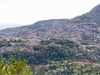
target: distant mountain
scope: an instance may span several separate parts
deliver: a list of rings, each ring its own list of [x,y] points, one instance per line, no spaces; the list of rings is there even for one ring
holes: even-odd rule
[[[11,24],[0,23],[0,30],[8,28],[8,27],[11,28],[18,26],[23,26],[23,24],[15,24],[11,23]]]
[[[39,21],[31,25],[24,26],[20,27],[11,28],[5,29],[0,31],[0,36],[3,38],[11,39],[14,38],[18,38],[26,40],[26,39],[30,41],[30,42],[37,41],[44,39],[56,38],[63,39],[70,39],[77,42],[84,44],[89,44],[94,45],[92,44],[100,45],[99,42],[100,44],[100,20],[99,22],[100,18],[100,4],[99,4],[90,11],[89,12],[84,14],[80,16],[78,16],[72,19],[55,19],[47,20]]]

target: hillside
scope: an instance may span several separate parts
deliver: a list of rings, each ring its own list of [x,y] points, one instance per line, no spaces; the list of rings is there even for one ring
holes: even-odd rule
[[[5,29],[0,31],[0,37],[3,38],[11,39],[16,38],[22,39],[26,40],[26,39],[30,41],[32,40],[33,41],[37,41],[45,39],[55,38],[70,39],[77,42],[85,44],[89,44],[94,45],[94,44],[99,46],[100,40],[100,25],[99,27],[100,23],[99,21],[100,17],[99,18],[100,14],[100,5],[98,5],[95,7],[89,12],[80,16],[78,16],[72,19],[55,19],[49,20],[39,21],[31,25],[24,26],[20,27],[12,28]]]
[[[18,40],[12,40],[8,41],[6,40],[2,40],[0,43],[0,60],[5,60],[6,62],[4,63],[11,61],[12,58],[16,58],[26,59],[28,64],[32,68],[33,74],[38,75],[76,75],[80,74],[85,75],[91,75],[100,74],[100,63],[99,65],[100,59],[100,50],[96,51],[94,51],[90,48],[92,47],[86,47],[86,48],[81,45],[82,44],[77,44],[77,43],[70,40],[52,39],[48,40],[43,40],[34,45],[32,44],[30,45],[24,41]],[[8,49],[11,48],[11,51]]]
[[[28,43],[20,40],[14,40],[14,41],[12,40],[8,41],[4,40],[0,41],[0,55],[1,59],[2,57],[7,59],[7,60],[13,57],[18,58],[19,58],[19,57],[27,60],[28,62],[28,64],[46,64],[51,62],[49,61],[56,61],[69,60],[78,61],[82,61],[87,62],[85,61],[96,62],[100,62],[99,54],[100,52],[98,49],[90,47],[85,47],[82,45],[77,43],[70,40],[64,39],[66,40],[58,39],[52,39],[48,40],[43,40],[34,45],[32,43]],[[95,51],[92,49],[96,49]]]
[[[1,41],[0,48],[1,46],[0,50],[1,52],[4,51],[14,51],[19,50],[24,51],[22,50],[28,51],[26,50],[31,51],[32,51],[32,46],[42,40],[57,39],[66,39],[71,40],[81,45],[85,48],[89,48],[87,49],[91,50],[96,52],[94,53],[98,53],[100,49],[100,24],[99,20],[100,16],[99,18],[100,12],[100,4],[99,4],[90,11],[80,16],[74,17],[76,18],[68,19],[55,19],[39,21],[31,25],[22,26],[20,27],[10,28],[2,30],[0,30],[0,43]]]

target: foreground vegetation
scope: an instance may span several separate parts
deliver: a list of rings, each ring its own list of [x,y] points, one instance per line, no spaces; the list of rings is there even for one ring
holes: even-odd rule
[[[4,60],[6,61],[2,60],[0,62],[0,75],[32,75],[32,73],[31,68],[27,65],[26,60],[22,60],[18,59],[19,60],[16,59],[12,59],[14,60],[8,61]]]
[[[23,41],[20,40],[16,41],[8,41],[10,42],[3,40],[5,41],[1,42],[1,48],[3,49],[5,47],[9,48],[13,47],[12,45],[13,44],[19,44],[15,46],[14,47],[18,47],[20,49],[26,46],[27,47],[32,51],[24,50],[8,51],[4,51],[0,53],[0,60],[7,60],[5,61],[1,61],[0,73],[2,74],[7,73],[7,75],[12,74],[17,74],[28,75],[32,73],[34,74],[32,75],[100,75],[99,54],[99,49],[94,52],[92,51],[92,47],[83,47],[82,45],[70,40],[55,39],[52,39],[48,40],[43,40],[39,42],[37,43],[39,44],[29,46],[24,44]],[[27,60],[28,65],[26,63],[26,61],[17,60],[13,60],[11,61],[12,58],[18,59],[18,58]],[[31,66],[32,70],[32,72],[31,73],[30,67],[26,67],[26,66]],[[81,64],[77,62],[79,62],[84,62]],[[24,45],[22,45],[23,42]],[[20,45],[20,47],[18,46]],[[21,43],[21,46],[20,44]],[[88,62],[90,63],[87,63]],[[86,63],[88,64],[85,64]],[[96,64],[97,63],[99,64]]]
[[[83,62],[79,64],[79,62],[65,61],[51,61],[49,64],[45,65],[36,65],[32,64],[34,65],[31,64],[30,66],[27,65],[26,60],[14,59],[10,61],[2,61],[1,59],[0,64],[0,75],[16,75],[14,74],[19,75],[100,75],[100,65],[98,64],[89,63]]]

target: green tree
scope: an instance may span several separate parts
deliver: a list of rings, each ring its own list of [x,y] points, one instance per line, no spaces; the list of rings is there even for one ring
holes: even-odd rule
[[[20,75],[32,75],[32,73],[31,69],[27,64],[26,60],[16,59],[14,59],[10,62],[0,61],[0,75],[15,75],[13,74]]]

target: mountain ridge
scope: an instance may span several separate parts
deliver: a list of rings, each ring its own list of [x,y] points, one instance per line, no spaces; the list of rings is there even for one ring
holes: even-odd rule
[[[98,43],[99,45],[100,39],[99,41],[100,37],[100,33],[99,35],[100,30],[99,23],[100,25],[99,19],[100,19],[99,15],[100,15],[97,11],[100,11],[99,8],[100,8],[100,4],[99,4],[90,11],[80,16],[74,17],[76,18],[68,19],[57,19],[45,20],[39,21],[31,25],[23,26],[14,28],[10,28],[3,30],[0,31],[0,36],[3,38],[9,39],[16,38],[16,37],[20,39],[26,39],[31,40],[33,39],[35,41],[46,39],[54,38],[63,39],[70,39],[77,42],[81,43],[96,44]]]

